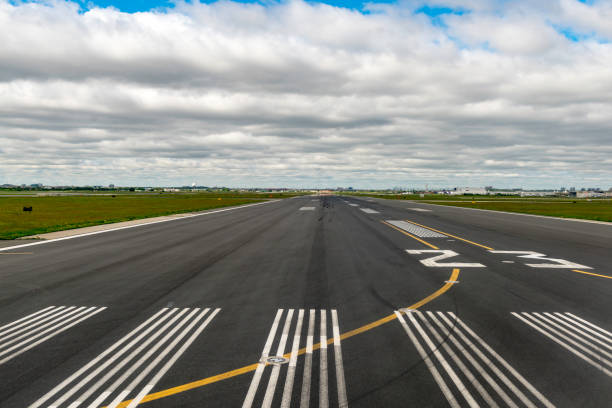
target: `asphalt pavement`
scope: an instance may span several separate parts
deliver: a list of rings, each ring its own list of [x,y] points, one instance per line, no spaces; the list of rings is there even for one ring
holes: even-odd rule
[[[579,222],[380,199],[331,196],[306,196],[175,220],[59,240],[5,243],[0,248],[0,407],[6,407],[316,407],[479,407],[611,407],[612,391],[612,225]]]

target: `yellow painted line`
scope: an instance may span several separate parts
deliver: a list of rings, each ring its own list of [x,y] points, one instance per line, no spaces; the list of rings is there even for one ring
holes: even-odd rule
[[[612,279],[612,276],[605,275],[588,272],[580,270],[571,270],[574,272],[589,275],[605,278],[610,279]]]
[[[33,254],[33,252],[0,252],[0,255],[24,255]]]
[[[423,240],[399,228],[395,226],[384,221],[380,221],[384,224],[418,241],[433,249],[434,249],[438,250],[439,248],[438,247]]]
[[[474,242],[442,231],[408,220],[405,220],[405,221],[418,226],[449,236],[460,240],[480,247],[489,250],[493,250],[493,248]]]
[[[141,403],[159,399],[200,387],[247,373],[251,372],[256,370],[258,363],[254,363],[246,366],[213,376],[164,390],[155,393],[149,394],[142,399]],[[423,299],[407,307],[407,309],[416,309],[424,305],[445,293],[455,284],[459,275],[460,269],[453,269],[452,273],[446,284],[430,295]],[[394,313],[380,319],[350,331],[341,334],[340,338],[344,340],[373,329],[396,319],[397,317]],[[117,408],[123,408],[128,406],[131,400],[127,400],[119,404]],[[320,349],[321,343],[313,344],[313,350]],[[306,352],[306,348],[303,348],[298,351],[298,355],[302,355]],[[333,344],[333,337],[327,340],[328,345]],[[283,356],[288,359],[291,353],[288,353]]]

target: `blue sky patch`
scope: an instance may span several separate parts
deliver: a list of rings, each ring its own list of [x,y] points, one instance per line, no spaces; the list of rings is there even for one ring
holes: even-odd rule
[[[447,27],[443,20],[443,16],[448,15],[462,15],[466,14],[466,11],[461,9],[454,9],[446,7],[433,7],[425,5],[415,10],[414,14],[422,14],[427,15],[430,19],[433,25],[443,27]]]

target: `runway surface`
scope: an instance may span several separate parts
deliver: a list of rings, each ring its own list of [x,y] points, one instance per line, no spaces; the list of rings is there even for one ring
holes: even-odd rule
[[[266,407],[478,407],[609,407],[612,394],[612,226],[378,199],[331,196],[293,198],[189,218],[22,247],[0,246],[0,407]]]

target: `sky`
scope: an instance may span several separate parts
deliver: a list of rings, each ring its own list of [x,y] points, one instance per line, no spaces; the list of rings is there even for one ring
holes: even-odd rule
[[[353,187],[358,188],[482,186],[538,188],[581,187],[612,187],[612,0],[461,0],[373,2],[346,0],[319,2],[265,0],[254,2],[214,1],[204,3],[160,0],[34,1],[0,0],[0,184],[42,183],[50,185],[222,185],[236,187]]]

